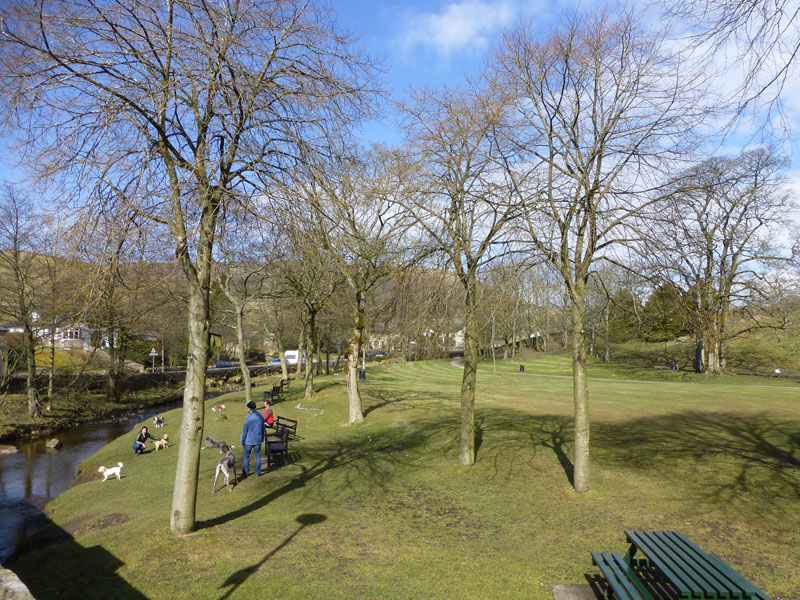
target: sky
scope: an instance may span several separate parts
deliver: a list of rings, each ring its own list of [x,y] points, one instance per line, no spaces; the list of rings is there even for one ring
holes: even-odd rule
[[[521,21],[533,22],[538,30],[547,31],[570,6],[566,3],[541,0],[517,1],[501,0],[497,1],[469,0],[450,2],[420,0],[364,3],[357,0],[340,0],[335,2],[337,19],[345,29],[358,36],[369,54],[383,64],[385,69],[384,82],[391,97],[397,100],[404,99],[410,89],[446,85],[459,85],[466,76],[472,76],[480,70],[500,36],[501,31]],[[368,125],[363,135],[371,141],[394,143],[400,139],[391,117]]]
[[[438,87],[444,84],[459,85],[466,76],[474,75],[481,67],[498,41],[502,30],[521,22],[531,23],[535,31],[544,37],[565,14],[577,10],[591,10],[610,3],[606,0],[394,0],[366,2],[362,0],[330,0],[340,26],[358,37],[369,55],[383,64],[386,71],[383,80],[387,92],[392,99],[403,99],[410,88],[427,86]],[[361,136],[367,142],[397,143],[401,139],[394,119],[388,110],[384,118],[369,122],[362,129]],[[758,132],[745,122],[736,134],[730,135],[718,149],[718,153],[735,154],[754,142]],[[0,138],[0,178],[18,179],[18,172],[13,168],[14,155]],[[784,94],[790,114],[800,116],[800,77],[794,77]],[[794,188],[800,191],[800,152],[793,152],[794,135],[783,149],[792,156],[791,178]],[[736,65],[720,64],[724,77],[720,82],[720,88],[733,85],[743,75],[736,72]]]

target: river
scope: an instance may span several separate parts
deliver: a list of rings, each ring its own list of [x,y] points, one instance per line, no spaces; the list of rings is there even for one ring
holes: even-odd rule
[[[76,478],[78,465],[109,442],[131,431],[136,424],[179,405],[171,404],[167,406],[152,407],[110,422],[87,424],[52,435],[64,444],[60,450],[47,449],[45,445],[49,438],[21,441],[14,444],[19,450],[16,454],[0,455],[0,564],[5,564],[15,551],[17,543],[26,530],[37,527],[45,504],[72,486]]]

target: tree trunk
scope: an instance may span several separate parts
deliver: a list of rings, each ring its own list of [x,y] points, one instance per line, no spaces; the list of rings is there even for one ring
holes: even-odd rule
[[[50,328],[50,338],[49,361],[48,387],[47,398],[48,400],[47,407],[48,412],[53,410],[53,401],[55,393],[54,389],[55,387],[55,330],[56,326],[54,321]]]
[[[609,332],[609,313],[608,302],[605,307],[603,312],[604,326],[604,348],[603,363],[610,363],[610,355]]]
[[[589,490],[589,469],[590,427],[588,409],[589,398],[586,368],[585,307],[584,302],[583,289],[578,287],[575,291],[575,297],[572,301],[573,333],[573,389],[575,420],[574,426],[575,430],[574,465],[573,484],[576,492],[585,492]]]
[[[31,328],[26,323],[23,334],[25,344],[26,364],[27,368],[26,391],[28,411],[30,419],[37,419],[40,415],[38,397],[38,391],[36,388],[36,382],[35,341]]]
[[[358,358],[362,348],[365,322],[365,304],[363,294],[359,291],[355,291],[355,305],[353,315],[353,323],[354,327],[348,359],[348,389],[349,411],[348,424],[355,424],[364,421],[363,406],[358,386]]]
[[[279,356],[281,359],[281,372],[282,380],[288,382],[289,378],[289,374],[288,370],[287,361],[285,354],[285,349],[281,340],[280,336],[276,336],[276,344],[278,351]]]
[[[307,358],[305,366],[305,386],[304,399],[311,400],[314,394],[313,385],[314,374],[313,361],[316,351],[317,336],[315,318],[316,320],[316,313],[310,313],[308,317],[307,354]]]
[[[301,330],[298,345],[298,354],[296,366],[296,375],[298,380],[300,379],[303,369],[308,367],[304,363],[303,358],[305,354],[306,340],[306,329],[305,324]]]
[[[464,353],[464,367],[461,390],[461,424],[459,454],[459,463],[463,466],[473,466],[475,461],[475,433],[474,412],[478,357],[478,326],[476,314],[477,303],[474,274],[468,272],[466,282]]]
[[[249,368],[246,363],[247,355],[245,349],[245,343],[243,327],[243,307],[237,306],[235,311],[236,315],[236,327],[238,354],[243,383],[245,390],[246,402],[253,401],[251,386],[251,378]]]
[[[705,354],[705,350],[704,341],[702,336],[698,336],[696,342],[695,351],[694,366],[695,372],[699,374],[704,372],[706,367]]]
[[[189,334],[186,378],[183,399],[183,406],[178,455],[170,523],[172,534],[188,534],[194,529],[199,467],[200,447],[203,439],[205,382],[210,329],[209,318],[209,300],[208,289],[195,285],[190,293],[188,323]]]

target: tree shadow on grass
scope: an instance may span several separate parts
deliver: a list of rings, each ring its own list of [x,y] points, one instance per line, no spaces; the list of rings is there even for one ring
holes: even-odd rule
[[[781,419],[769,413],[708,412],[701,410],[689,410],[660,415],[614,421],[593,421],[591,428],[591,462],[601,470],[605,463],[624,470],[657,470],[654,475],[665,483],[682,482],[697,475],[685,462],[724,464],[724,474],[711,482],[698,476],[696,495],[712,500],[736,502],[757,491],[765,500],[781,498],[800,498],[800,420]],[[543,414],[504,408],[485,408],[478,406],[475,411],[476,429],[476,461],[493,461],[498,473],[510,467],[531,465],[538,454],[549,450],[556,457],[570,485],[574,485],[574,467],[571,459],[574,445],[574,422],[571,416]],[[415,416],[410,421],[416,434],[424,439],[424,446],[439,445],[444,452],[457,452],[460,432],[460,420],[457,405],[437,403],[433,412],[429,394],[385,389],[368,391],[369,412],[386,409],[426,411],[426,417]]]
[[[598,457],[605,461],[622,467],[641,470],[674,465],[684,461],[709,464],[730,471],[734,476],[717,482],[704,480],[698,492],[721,501],[734,502],[748,494],[756,493],[765,500],[784,498],[800,499],[800,445],[798,441],[799,421],[778,418],[766,412],[753,414],[717,413],[698,411],[684,411],[663,416],[635,419],[616,424],[598,424],[593,435]],[[677,477],[686,477],[684,468],[677,473]]]
[[[202,521],[197,521],[196,528],[200,529],[217,526],[245,516],[265,506],[287,493],[306,486],[309,481],[330,470],[338,470],[343,478],[343,486],[348,489],[358,485],[384,486],[388,480],[403,465],[409,462],[405,452],[424,444],[426,440],[425,436],[419,436],[414,432],[394,429],[382,436],[380,442],[373,442],[370,437],[353,439],[313,445],[307,442],[303,443],[303,461],[294,465],[301,470],[297,475],[283,485],[263,497],[226,514]]]
[[[621,469],[640,471],[653,470],[666,483],[695,476],[693,468],[687,467],[686,460],[693,464],[725,465],[717,472],[730,472],[711,482],[707,478],[697,482],[697,494],[728,503],[755,492],[765,500],[783,498],[800,499],[800,421],[781,419],[764,412],[756,414],[714,413],[699,411],[683,411],[678,413],[614,422],[593,422],[591,430],[591,450],[595,469],[605,464]],[[564,416],[531,414],[513,410],[494,409],[476,411],[476,418],[481,424],[482,445],[479,460],[490,460],[506,464],[532,457],[544,449],[553,452],[563,469],[568,480],[573,483],[573,466],[570,458],[574,441],[573,420]]]
[[[221,588],[230,588],[219,598],[222,600],[231,596],[244,582],[273,556],[291,542],[295,536],[308,526],[324,522],[327,518],[324,514],[301,514],[295,520],[299,523],[299,527],[293,532],[282,542],[262,558],[262,560],[248,567],[241,569],[232,575],[222,584]]]
[[[411,392],[407,391],[397,392],[370,390],[369,395],[363,398],[364,404],[368,404],[363,413],[365,418],[371,413],[377,410],[389,407],[400,409],[413,409],[422,407],[424,401],[430,400],[430,395],[422,392]]]
[[[36,534],[22,540],[20,547],[10,566],[28,588],[35,598],[66,598],[132,600],[146,600],[148,598],[116,573],[125,563],[99,545],[84,547],[69,532],[42,515],[42,523]],[[88,573],[91,580],[76,576],[82,573]],[[25,554],[29,552],[35,554],[35,559]]]

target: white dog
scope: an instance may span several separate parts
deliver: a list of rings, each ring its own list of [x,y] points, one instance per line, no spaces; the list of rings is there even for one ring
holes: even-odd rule
[[[112,477],[116,475],[117,479],[121,479],[121,469],[123,466],[123,462],[118,462],[116,467],[108,468],[104,466],[99,466],[98,472],[103,473],[103,481],[106,481],[110,477]]]
[[[164,425],[164,419],[163,417],[155,416],[154,419],[154,425],[156,428],[163,427]]]

